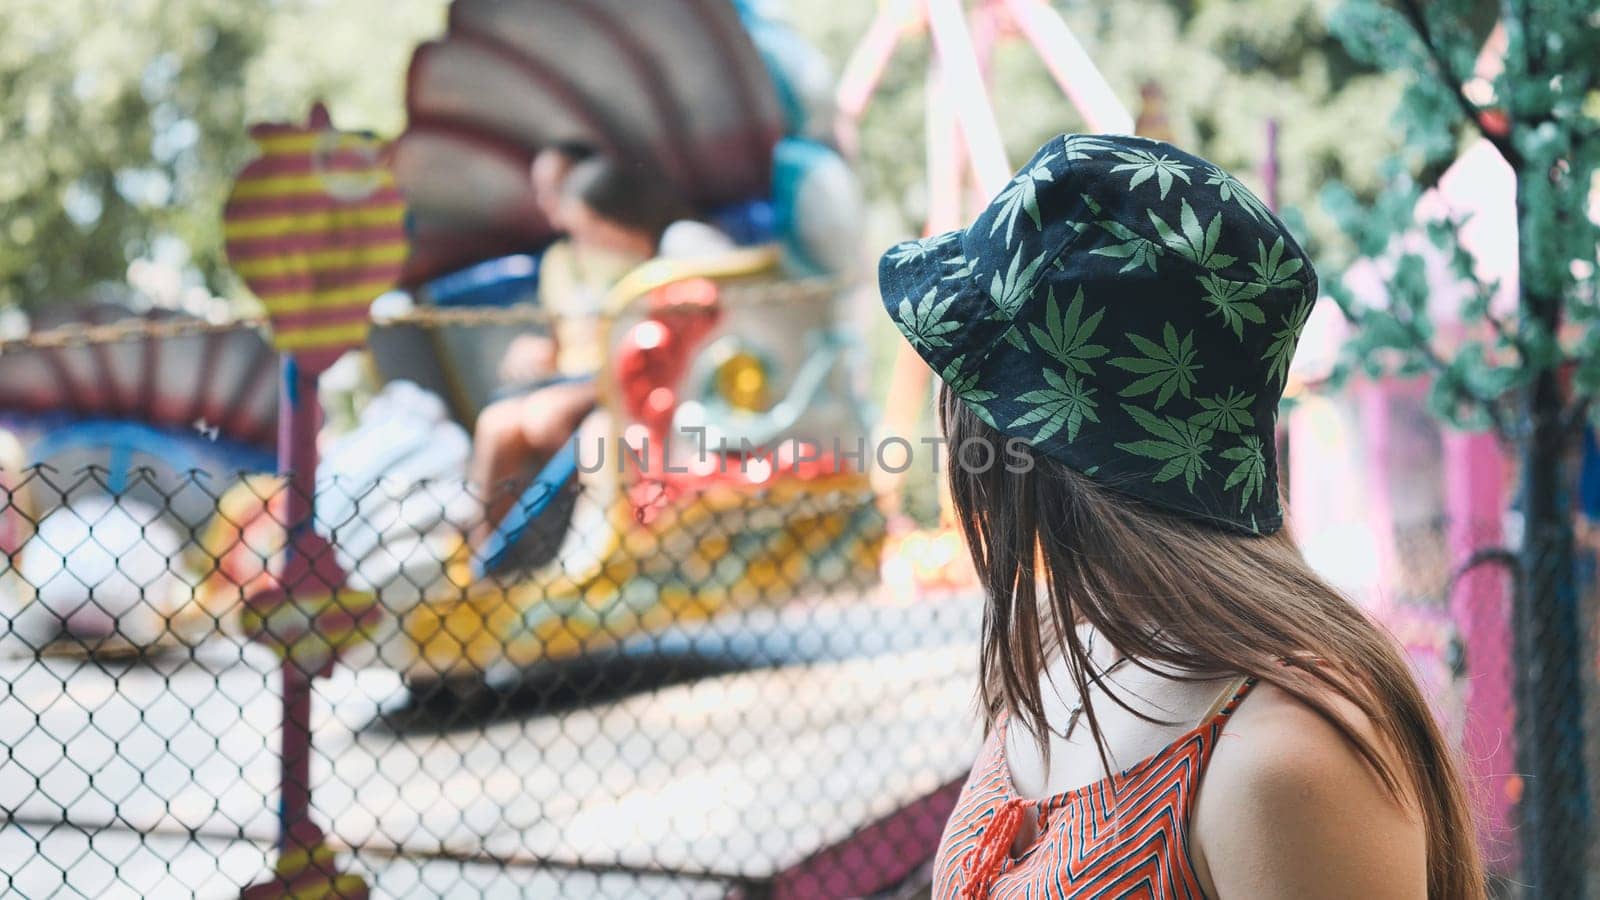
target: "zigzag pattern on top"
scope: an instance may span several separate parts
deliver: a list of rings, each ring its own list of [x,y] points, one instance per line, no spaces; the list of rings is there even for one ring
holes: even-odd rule
[[[935,869],[933,896],[937,898],[988,898],[992,900],[1033,900],[1037,898],[1104,898],[1108,900],[1175,898],[1199,900],[1204,896],[1189,857],[1187,823],[1200,780],[1225,723],[1256,682],[1248,678],[1217,713],[1158,752],[1127,769],[1086,786],[1038,800],[1019,798],[1012,784],[1004,755],[1006,719],[1003,715],[985,743],[942,838]],[[1040,835],[1019,858],[1009,855],[1021,810],[1030,807],[1039,811]]]

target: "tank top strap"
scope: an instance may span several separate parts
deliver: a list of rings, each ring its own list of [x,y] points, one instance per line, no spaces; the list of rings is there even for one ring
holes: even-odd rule
[[[1258,682],[1256,676],[1242,675],[1229,682],[1228,686],[1219,695],[1202,719],[1201,724],[1219,724],[1232,715]]]
[[[1207,714],[1193,732],[1195,763],[1184,778],[1187,787],[1180,801],[1182,820],[1187,823],[1190,818],[1189,806],[1203,778],[1223,731],[1232,715],[1258,682],[1255,676],[1239,676],[1231,681],[1219,695]]]

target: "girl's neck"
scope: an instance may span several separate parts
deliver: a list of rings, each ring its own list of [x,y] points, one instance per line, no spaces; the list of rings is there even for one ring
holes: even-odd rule
[[[593,228],[590,233],[585,235],[582,241],[574,243],[581,255],[605,255],[614,257],[643,260],[648,259],[655,254],[655,243],[647,236],[629,229],[607,226]]]

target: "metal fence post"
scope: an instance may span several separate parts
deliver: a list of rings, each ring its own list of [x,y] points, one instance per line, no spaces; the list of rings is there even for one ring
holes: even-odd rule
[[[328,544],[314,530],[317,442],[321,413],[316,391],[319,368],[302,368],[293,354],[283,354],[279,424],[279,469],[287,478],[284,511],[287,540],[283,570],[276,587],[247,599],[246,627],[255,638],[276,646],[281,656],[280,786],[278,855],[272,876],[243,890],[241,900],[253,900],[310,895],[362,900],[368,896],[367,884],[359,875],[339,872],[323,834],[311,817],[312,679],[330,673],[338,643],[329,641],[347,617],[367,619],[379,611],[375,603],[362,608],[345,602],[343,575]]]

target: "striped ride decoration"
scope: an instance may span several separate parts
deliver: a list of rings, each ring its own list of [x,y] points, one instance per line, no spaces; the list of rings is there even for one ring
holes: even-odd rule
[[[240,894],[240,900],[366,900],[371,893],[361,875],[340,872],[337,867],[335,851],[325,843],[321,833],[311,826],[295,836],[280,853],[269,879],[245,888]]]
[[[246,596],[240,615],[241,629],[247,638],[271,647],[288,663],[307,675],[323,675],[341,651],[365,639],[382,618],[383,611],[373,594],[341,587],[345,578],[333,559],[333,551],[321,537],[313,533],[300,536],[296,546],[305,559],[312,560],[308,566],[293,566],[301,577],[291,581],[289,575],[271,579],[271,585]]]
[[[295,353],[302,366],[319,371],[345,351],[366,342],[370,302],[396,284],[408,253],[404,203],[385,158],[383,144],[370,135],[334,130],[324,105],[315,104],[306,124],[269,123],[253,126],[250,132],[262,155],[241,169],[223,212],[225,244],[230,265],[264,305],[278,350]]]

